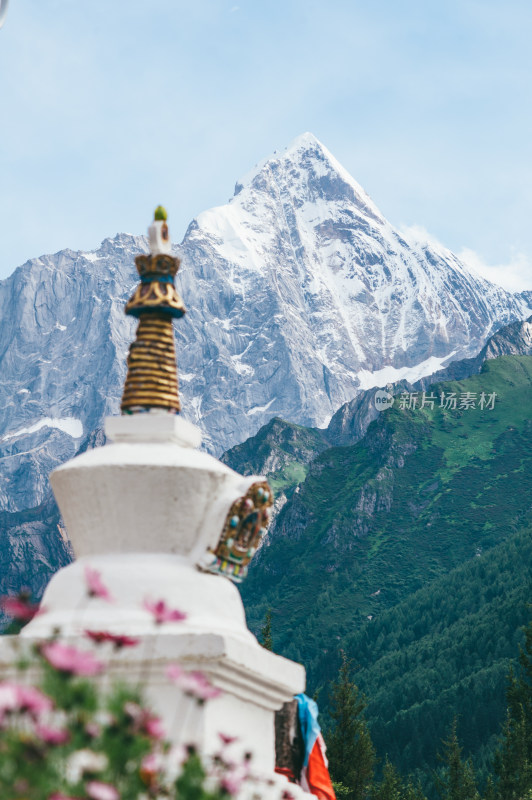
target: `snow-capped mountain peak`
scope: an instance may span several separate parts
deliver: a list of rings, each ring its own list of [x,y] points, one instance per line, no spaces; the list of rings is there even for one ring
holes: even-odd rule
[[[383,217],[365,192],[313,134],[302,134],[282,152],[273,154],[249,174],[228,204],[203,212],[192,222],[178,250],[183,262],[176,281],[189,313],[175,325],[183,414],[203,428],[207,448],[218,453],[247,438],[274,415],[307,425],[323,425],[338,408],[379,375],[410,369],[476,354],[494,329],[530,313],[524,298],[513,295],[469,273],[452,252],[395,230]],[[137,280],[133,257],[147,249],[146,237],[119,233],[92,252],[65,251],[30,261],[0,284],[0,404],[4,410],[0,427],[0,503],[6,511],[39,505],[46,496],[48,471],[85,445],[106,414],[118,412],[128,346],[134,334],[134,323],[123,314],[123,306]],[[78,439],[63,420],[75,420]]]
[[[385,224],[385,220],[369,196],[332,154],[312,133],[307,132],[295,138],[281,153],[276,153],[260,162],[237,183],[235,189],[235,196],[239,195],[245,188],[261,191],[266,187],[281,192],[291,189],[297,194],[302,188],[308,190],[314,203],[324,200],[330,202],[335,199],[340,202],[347,200],[352,203],[360,215]]]

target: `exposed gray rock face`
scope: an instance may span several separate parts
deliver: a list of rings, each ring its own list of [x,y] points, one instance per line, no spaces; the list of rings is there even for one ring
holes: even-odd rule
[[[431,384],[448,381],[462,380],[480,372],[484,361],[506,355],[532,355],[532,316],[527,320],[520,320],[503,327],[490,338],[477,356],[452,362],[446,367],[411,384],[405,381],[388,384],[387,388],[390,393],[396,395],[403,391],[425,391]],[[352,444],[362,438],[370,424],[379,414],[374,401],[376,390],[373,388],[360,393],[352,400],[342,406],[333,416],[324,434],[331,444],[341,446]]]
[[[224,206],[199,214],[176,251],[184,261],[176,282],[190,312],[175,325],[184,416],[203,427],[206,448],[218,454],[249,437],[275,415],[308,426],[325,425],[335,411],[373,381],[371,372],[385,368],[411,367],[428,361],[417,373],[429,372],[448,359],[475,355],[493,330],[527,315],[528,298],[505,291],[473,275],[449,251],[406,238],[391,227],[359,185],[312,135],[302,135],[284,152],[267,160],[236,186],[235,196]],[[146,237],[120,234],[89,253],[66,250],[29,261],[0,284],[0,402],[3,412],[0,422],[0,511],[16,514],[39,508],[49,500],[48,472],[89,445],[106,415],[118,413],[128,346],[134,335],[134,322],[124,316],[123,305],[137,283],[134,255],[147,251]],[[4,518],[2,537],[10,542],[11,526]],[[58,539],[57,564],[65,557]]]
[[[183,389],[197,421],[208,430],[213,446],[223,441],[223,448],[246,437],[274,415],[308,426],[323,426],[343,403],[353,398],[361,388],[377,384],[370,374],[387,366],[397,369],[414,366],[431,359],[415,376],[432,373],[449,357],[456,359],[475,355],[491,333],[514,319],[522,319],[528,311],[527,302],[471,274],[449,250],[401,236],[382,216],[366,193],[310,133],[298,138],[286,152],[268,159],[236,187],[236,194],[227,205],[203,213],[190,226],[181,248],[184,258],[182,290],[193,311],[186,326],[177,329],[183,340],[182,364],[188,377]]]
[[[519,296],[522,300],[532,308],[532,290],[525,290],[520,293]]]
[[[277,473],[290,464],[296,462],[306,464],[313,460],[317,454],[329,446],[325,430],[305,428],[278,418],[274,418],[253,437],[245,442],[234,447],[222,455],[221,461],[242,474],[258,474],[262,475]]]
[[[3,378],[0,388],[0,404],[4,410],[0,427],[0,453],[2,468],[0,475],[0,508],[11,512],[36,507],[44,501],[49,491],[48,476],[50,471],[85,447],[94,430],[101,426],[104,415],[118,413],[120,390],[125,374],[125,354],[135,326],[123,315],[123,299],[135,282],[131,267],[132,250],[140,251],[145,241],[139,237],[119,236],[112,240],[106,240],[96,255],[64,251],[54,256],[46,256],[29,262],[0,284],[0,362]]]
[[[528,319],[520,320],[503,327],[489,339],[478,355],[473,358],[453,362],[447,367],[421,379],[415,385],[415,389],[422,390],[433,383],[454,380],[461,380],[479,372],[485,361],[491,359],[506,355],[532,355],[532,316]]]
[[[529,319],[516,322],[502,329],[487,342],[480,355],[484,355],[484,360],[495,358],[504,355],[532,355],[532,315]]]
[[[20,512],[0,512],[0,529],[2,533],[2,546],[0,552],[0,567],[1,595],[14,595],[22,588],[28,588],[37,596],[41,595],[51,576],[60,567],[70,562],[72,558],[72,551],[56,505],[50,493],[45,502],[36,507]],[[0,624],[3,616],[0,611]]]
[[[374,398],[376,389],[364,390],[352,400],[345,404],[333,415],[326,432],[327,438],[332,445],[341,446],[354,443],[362,438],[372,421],[378,417],[379,413],[375,405]]]

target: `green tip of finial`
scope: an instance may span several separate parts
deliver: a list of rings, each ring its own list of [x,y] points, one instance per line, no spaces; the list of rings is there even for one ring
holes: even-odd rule
[[[167,219],[167,212],[165,208],[163,206],[159,205],[156,209],[154,213],[154,220],[157,221],[166,221]]]

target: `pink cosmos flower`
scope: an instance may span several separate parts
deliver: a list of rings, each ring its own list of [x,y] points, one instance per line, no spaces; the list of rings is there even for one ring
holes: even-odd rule
[[[0,683],[0,684],[0,722],[6,713],[22,711],[26,711],[35,717],[42,713],[50,711],[53,707],[53,701],[36,687],[7,682]]]
[[[39,610],[39,606],[37,604],[33,604],[22,598],[4,596],[0,598],[0,606],[10,617],[23,622],[28,622],[36,615]]]
[[[227,746],[238,740],[238,737],[234,736],[230,736],[226,734],[219,732],[218,735],[224,745]]]
[[[167,667],[166,672],[167,677],[186,694],[197,699],[200,704],[204,703],[207,699],[213,699],[217,697],[222,693],[221,690],[213,686],[202,673],[197,671],[187,672],[182,669],[179,664],[172,664]]]
[[[119,794],[116,788],[110,784],[97,781],[92,781],[87,783],[85,788],[88,796],[92,800],[120,800]]]
[[[17,686],[19,705],[20,710],[27,711],[32,715],[36,716],[49,711],[53,708],[53,701],[36,687],[24,685]]]
[[[124,710],[126,714],[136,721],[142,716],[143,711],[142,707],[138,704],[131,701],[127,701],[124,705]]]
[[[86,580],[88,593],[90,597],[97,597],[108,602],[113,602],[113,599],[109,591],[102,581],[101,578],[101,574],[98,570],[94,569],[87,565],[85,567],[85,578]]]
[[[162,754],[152,752],[144,757],[142,760],[140,769],[141,773],[144,777],[152,777],[161,771],[164,765]]]
[[[164,600],[155,601],[145,600],[144,603],[144,608],[152,614],[156,624],[161,624],[165,622],[177,622],[185,620],[187,615],[179,610],[169,608]]]
[[[36,732],[37,736],[44,742],[51,745],[60,745],[66,743],[70,737],[69,731],[65,729],[52,728],[52,727],[44,725],[37,725]]]
[[[149,737],[155,739],[162,739],[165,735],[165,731],[162,722],[160,718],[151,714],[148,710],[133,702],[126,702],[124,705],[124,711],[133,720],[135,730],[143,732]]]
[[[95,722],[88,722],[85,727],[85,732],[92,738],[97,738],[101,733],[101,727]]]
[[[243,781],[243,777],[227,774],[221,779],[220,784],[221,788],[230,795],[233,796],[237,795],[239,792]]]
[[[144,722],[144,729],[147,735],[151,738],[159,740],[164,738],[165,732],[162,721],[159,717],[153,716],[148,716]]]
[[[242,764],[240,765],[235,765],[223,774],[220,780],[220,785],[223,790],[232,796],[236,796],[240,791],[242,784],[250,774],[246,764]]]
[[[92,676],[100,673],[103,669],[103,663],[94,658],[91,653],[80,651],[73,647],[66,646],[58,642],[52,642],[41,647],[41,654],[53,667],[59,671],[81,676]]]
[[[18,710],[19,698],[17,685],[9,682],[2,682],[0,685],[0,719],[3,719],[4,714]]]
[[[140,640],[127,636],[128,635],[113,634],[109,632],[101,631],[92,631],[86,630],[85,635],[93,641],[99,644],[107,642],[112,643],[117,650],[127,647],[136,646]]]

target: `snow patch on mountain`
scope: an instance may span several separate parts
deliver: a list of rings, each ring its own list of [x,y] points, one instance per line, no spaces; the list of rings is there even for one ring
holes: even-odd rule
[[[274,401],[274,399],[273,399],[268,403],[263,406],[257,406],[252,408],[247,411],[247,416],[265,412],[270,408]]]
[[[361,370],[357,375],[362,390],[367,390],[372,388],[383,387],[400,381],[405,380],[412,384],[424,377],[431,375],[444,367],[446,363],[450,362],[457,351],[453,351],[447,356],[442,359],[434,357],[431,357],[420,363],[412,367],[405,367],[397,369],[390,366],[383,367],[382,369],[372,372]]]
[[[5,434],[0,441],[6,441],[20,436],[34,433],[44,428],[55,428],[67,434],[75,439],[80,439],[83,435],[83,427],[82,422],[78,419],[70,418],[56,419],[47,417],[42,419],[30,426],[21,428],[16,431]]]

